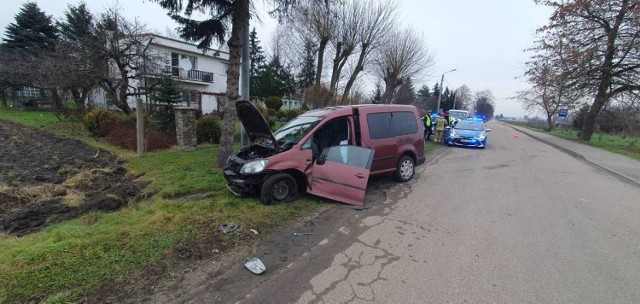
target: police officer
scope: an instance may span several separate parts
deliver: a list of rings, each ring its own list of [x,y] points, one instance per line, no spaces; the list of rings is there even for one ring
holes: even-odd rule
[[[432,121],[431,117],[432,111],[430,110],[428,110],[426,115],[425,115],[423,120],[424,124],[424,133],[425,139],[428,143],[430,140],[430,136],[433,134],[432,129]]]

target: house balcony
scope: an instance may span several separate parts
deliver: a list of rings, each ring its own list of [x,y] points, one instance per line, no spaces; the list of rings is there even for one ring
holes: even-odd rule
[[[175,67],[171,67],[171,73],[172,77],[179,79],[177,80],[182,80],[207,83],[213,83],[213,73],[197,70],[188,70],[182,69]]]

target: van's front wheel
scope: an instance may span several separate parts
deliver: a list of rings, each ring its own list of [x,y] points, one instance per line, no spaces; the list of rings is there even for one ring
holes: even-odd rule
[[[415,164],[414,160],[410,157],[405,155],[400,158],[397,164],[395,175],[396,179],[400,182],[405,182],[410,180],[413,176],[415,172]]]
[[[288,202],[295,200],[298,196],[298,188],[296,180],[291,175],[284,173],[277,173],[267,178],[267,180],[261,185],[261,201],[266,204],[272,204]]]

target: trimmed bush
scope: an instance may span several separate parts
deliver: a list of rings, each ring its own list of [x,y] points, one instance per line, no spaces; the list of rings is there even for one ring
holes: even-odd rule
[[[270,108],[268,109],[267,110],[267,118],[269,119],[273,117],[276,117],[277,115],[277,111],[271,108]]]
[[[271,96],[273,97],[270,97],[265,100],[265,104],[268,109],[272,109],[276,111],[280,110],[283,104],[283,102],[280,97],[275,96]]]
[[[287,116],[288,114],[288,119],[290,120],[298,116],[299,114],[297,110],[296,109],[292,109],[288,111]]]
[[[220,119],[216,116],[210,115],[206,115],[196,121],[196,132],[197,140],[198,144],[205,143],[219,144],[219,140],[221,135],[221,123]]]
[[[103,124],[110,122],[115,122],[117,119],[116,114],[108,110],[104,109],[94,109],[86,114],[83,118],[83,123],[86,128],[93,136],[97,136],[101,137],[107,135],[101,132]]]

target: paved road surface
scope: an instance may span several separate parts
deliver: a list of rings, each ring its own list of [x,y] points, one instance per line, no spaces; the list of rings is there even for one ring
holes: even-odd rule
[[[493,129],[487,150],[455,148],[424,168],[415,183],[398,188],[379,209],[379,213],[364,214],[353,224],[329,236],[306,255],[294,262],[241,300],[246,303],[324,302],[429,303],[640,303],[640,189],[582,161],[521,133],[515,138],[513,129],[496,123],[489,123]]]

